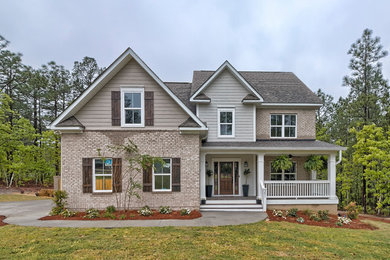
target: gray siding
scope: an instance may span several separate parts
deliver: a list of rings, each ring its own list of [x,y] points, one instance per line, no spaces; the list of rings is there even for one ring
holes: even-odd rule
[[[180,124],[185,121],[188,117],[181,107],[162,89],[134,59],[133,59],[121,70],[80,110],[76,113],[75,117],[85,126],[87,130],[115,130],[123,129],[128,130],[153,129],[177,129]],[[124,85],[130,85],[143,86],[146,91],[154,91],[154,126],[141,128],[122,128],[119,126],[111,126],[111,91],[120,91],[120,87]]]
[[[241,103],[242,99],[250,92],[238,82],[230,72],[225,70],[214,81],[203,93],[211,99],[211,103],[207,104],[198,104],[198,113],[199,117],[202,121],[206,122],[209,129],[208,134],[208,141],[254,141],[254,119],[253,121],[254,112],[253,105],[249,104],[245,105]],[[235,138],[218,138],[218,108],[226,108],[235,107]]]

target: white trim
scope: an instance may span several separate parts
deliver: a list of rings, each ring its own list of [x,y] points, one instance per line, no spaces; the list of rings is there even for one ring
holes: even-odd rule
[[[261,101],[259,100],[244,100],[241,102],[245,104],[248,103],[261,103]]]
[[[304,204],[304,205],[311,204],[316,205],[316,204],[320,205],[333,204],[338,204],[338,199],[293,199],[274,199],[268,198],[267,200],[267,204],[270,205],[279,205],[288,204],[286,205],[297,204],[295,205]]]
[[[93,158],[92,172],[93,184],[93,192],[96,193],[101,193],[112,192],[112,190],[113,190],[111,186],[111,189],[111,190],[96,190],[96,182],[95,165],[95,160],[97,159],[102,160],[101,158]],[[112,187],[113,186],[113,163],[111,166],[111,174],[109,175],[100,174],[97,176],[111,176],[111,185]],[[104,164],[105,162],[103,161],[103,173],[104,171]],[[112,161],[112,158],[105,158],[107,159],[111,159]]]
[[[235,78],[249,90],[257,97],[258,97],[261,102],[264,101],[260,94],[252,88],[252,87],[238,72],[228,61],[225,61],[213,74],[190,98],[191,103],[192,102],[197,102],[199,101],[194,99],[198,94],[210,85],[213,81],[225,68],[229,69]]]
[[[212,101],[210,100],[196,100],[192,102],[201,103],[209,103]]]
[[[298,129],[298,115],[295,113],[271,113],[270,116],[270,127],[269,129],[270,139],[296,139],[298,135],[297,131]],[[295,121],[295,126],[291,125],[285,125],[285,116],[287,115],[295,115],[296,120]],[[285,127],[295,127],[295,136],[291,137],[285,137]],[[282,125],[272,125],[272,115],[277,116],[281,115],[282,117]],[[278,137],[273,137],[272,134],[272,127],[280,127],[282,128],[281,131],[282,136]]]
[[[312,153],[316,153],[321,154],[324,152],[336,152],[340,150],[346,151],[344,150],[348,149],[344,147],[343,148],[339,148],[311,147],[268,147],[264,148],[260,147],[248,147],[226,146],[214,146],[212,147],[201,147],[200,150],[203,151],[227,151],[225,150],[231,151],[234,153],[236,151],[249,151],[270,152],[276,152],[274,151],[286,152],[286,154],[293,152],[295,155],[295,153],[299,153],[301,151],[308,151]]]
[[[143,86],[121,86],[121,101],[120,99],[121,107],[121,127],[125,128],[126,127],[144,127],[145,108],[144,105],[144,90]],[[141,94],[141,108],[140,106],[141,112],[141,123],[139,124],[126,124],[125,121],[125,114],[124,99],[124,95],[127,93],[137,93]]]
[[[50,124],[48,128],[52,130],[58,130],[55,126],[63,120],[68,118],[76,113],[80,109],[83,107],[82,101],[85,101],[85,103],[91,98],[92,98],[97,91],[104,86],[106,82],[110,79],[109,77],[115,74],[115,69],[120,65],[125,65],[130,59],[128,58],[134,58],[147,73],[164,89],[183,110],[196,122],[202,127],[207,128],[200,119],[194,115],[192,111],[187,108],[184,104],[158,77],[139,57],[130,47],[125,52],[120,55],[103,73],[103,74],[98,77],[96,81],[95,81],[62,113]]]
[[[263,107],[270,106],[286,106],[309,107],[321,107],[322,105],[323,104],[307,103],[261,103],[261,106],[265,106]]]
[[[257,128],[256,123],[256,111],[257,113],[256,105],[253,105],[253,140],[255,143],[256,139],[256,132]]]
[[[182,131],[206,131],[209,129],[207,128],[191,127],[179,127],[179,130]]]
[[[199,104],[196,104],[195,109],[196,107],[196,116],[199,117]]]
[[[155,192],[171,192],[172,190],[172,158],[163,158],[161,159],[165,160],[163,159],[168,160],[166,159],[170,160],[170,172],[169,174],[165,173],[155,173],[154,170],[155,167],[153,165],[152,170],[152,191]],[[155,189],[155,176],[170,176],[170,189]]]
[[[219,108],[217,109],[218,131],[218,138],[235,138],[235,109],[233,108]],[[232,114],[232,123],[221,123],[224,124],[231,124],[232,126],[232,134],[230,135],[222,135],[221,132],[221,127],[220,116],[221,112],[231,112]]]

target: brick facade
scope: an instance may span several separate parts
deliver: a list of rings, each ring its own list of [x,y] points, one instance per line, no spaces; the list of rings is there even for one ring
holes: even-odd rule
[[[270,139],[270,114],[297,114],[297,139],[316,139],[316,129],[315,125],[316,121],[316,110],[312,109],[273,109],[259,108],[256,112],[256,139]]]
[[[175,157],[181,158],[181,192],[144,192],[140,191],[141,199],[132,199],[131,208],[139,208],[145,205],[155,208],[162,206],[169,206],[175,209],[186,207],[193,209],[199,209],[200,200],[199,179],[199,149],[200,141],[198,135],[180,135],[178,131],[86,131],[80,134],[62,134],[61,148],[62,158],[62,188],[69,194],[68,203],[69,208],[77,210],[81,210],[89,208],[95,208],[102,209],[110,205],[116,206],[116,199],[118,195],[112,194],[94,194],[82,192],[82,158],[98,157],[97,149],[101,149],[102,155],[106,157],[122,157],[122,155],[112,152],[107,147],[111,145],[123,144],[127,139],[131,139],[138,147],[141,153],[148,154],[153,156],[174,158]],[[122,164],[122,171],[123,175],[128,166],[125,159]],[[142,184],[142,174],[138,174],[137,178]],[[124,196],[124,192],[118,196]]]

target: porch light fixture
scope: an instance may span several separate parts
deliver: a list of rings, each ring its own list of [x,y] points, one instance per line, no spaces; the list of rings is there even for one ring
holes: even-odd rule
[[[289,156],[289,158],[292,158],[293,157],[290,153]]]
[[[248,162],[246,160],[244,163],[244,167],[247,168],[248,166]]]
[[[205,163],[206,169],[208,166],[208,161],[206,161]]]

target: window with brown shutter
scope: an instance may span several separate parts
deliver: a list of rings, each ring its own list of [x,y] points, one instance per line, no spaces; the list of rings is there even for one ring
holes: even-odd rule
[[[120,91],[111,91],[111,101],[112,119],[112,126],[120,126],[121,124],[121,108]]]
[[[83,184],[83,193],[92,193],[92,166],[93,158],[83,158],[82,161],[82,166]]]
[[[145,103],[145,126],[153,126],[154,124],[154,92],[152,91],[145,91],[145,97],[144,95]]]
[[[151,192],[152,190],[152,167],[148,167],[148,168],[143,170],[143,191],[146,192]]]
[[[175,192],[180,192],[181,190],[180,182],[181,176],[181,159],[179,158],[172,158],[172,191]]]
[[[120,158],[113,158],[113,192],[122,192],[122,159]]]

